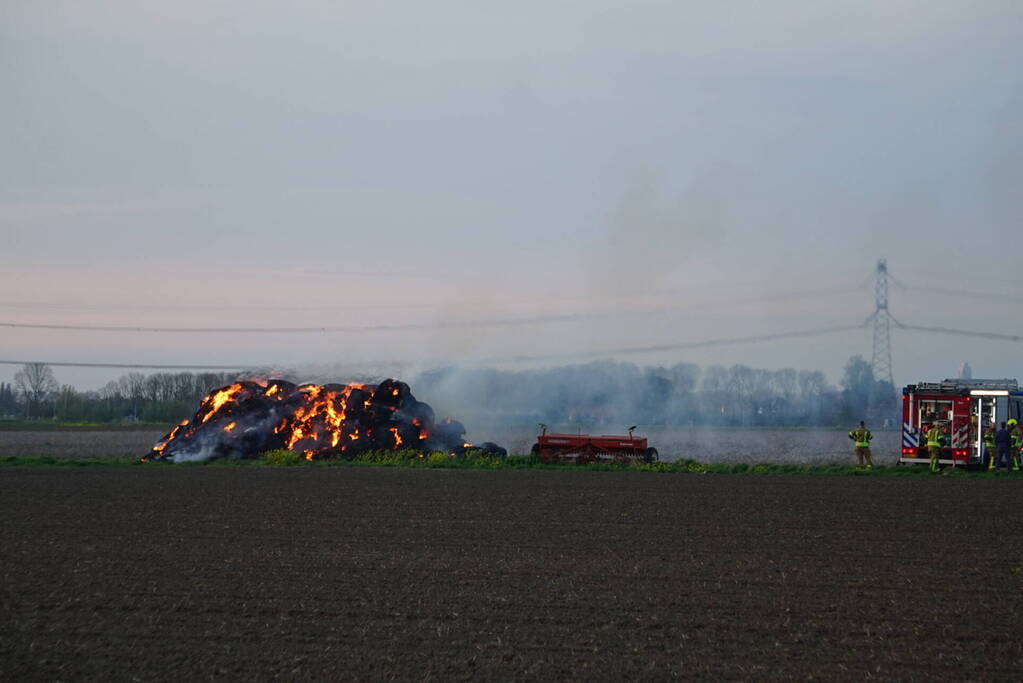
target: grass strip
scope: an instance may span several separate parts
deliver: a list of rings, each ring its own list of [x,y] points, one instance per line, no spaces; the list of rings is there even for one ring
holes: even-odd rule
[[[257,458],[183,463],[143,462],[136,458],[56,458],[48,456],[0,456],[0,467],[67,468],[100,467],[117,468],[124,467],[173,468],[192,467],[227,468],[248,467],[267,468],[290,467],[391,467],[441,469],[498,470],[557,470],[580,471],[686,473],[697,474],[847,476],[872,477],[938,476],[1004,478],[1007,474],[959,468],[946,468],[934,474],[925,466],[882,466],[867,470],[853,466],[762,463],[705,463],[694,460],[683,460],[646,464],[637,462],[569,464],[565,463],[545,463],[535,456],[512,456],[501,458],[469,453],[461,456],[451,456],[445,453],[421,454],[415,451],[389,451],[364,453],[351,460],[305,460],[301,455],[287,451],[271,451]]]

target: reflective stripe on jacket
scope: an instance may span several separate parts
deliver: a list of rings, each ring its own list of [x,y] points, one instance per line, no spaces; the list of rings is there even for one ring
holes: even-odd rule
[[[939,429],[933,428],[926,433],[927,442],[927,446],[930,447],[934,446],[939,447],[942,445],[943,436]]]
[[[869,447],[872,436],[871,432],[867,429],[863,428],[857,428],[849,432],[849,438],[854,440],[856,447]]]

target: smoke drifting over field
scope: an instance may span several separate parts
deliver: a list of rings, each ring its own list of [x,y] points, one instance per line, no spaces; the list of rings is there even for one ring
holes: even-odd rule
[[[789,369],[774,371],[741,365],[704,367],[683,363],[667,367],[639,366],[629,363],[600,361],[592,363],[530,370],[500,370],[489,368],[452,367],[424,372],[415,380],[418,388],[438,407],[484,424],[564,424],[626,426],[631,424],[691,426],[702,425],[759,426],[836,424],[846,412],[861,410],[865,397],[837,390],[820,372]]]

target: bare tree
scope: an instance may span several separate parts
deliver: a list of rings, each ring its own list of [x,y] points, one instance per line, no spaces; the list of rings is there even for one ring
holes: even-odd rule
[[[58,386],[51,367],[43,363],[27,363],[15,374],[14,380],[25,402],[26,417],[31,417],[33,407],[45,399],[51,393],[57,390]]]
[[[124,394],[122,392],[121,386],[119,382],[114,380],[109,381],[101,388],[97,392],[100,399],[105,400],[114,401],[112,400],[123,398]]]
[[[114,417],[114,404],[124,398],[121,388],[121,383],[115,380],[111,380],[97,391],[97,399],[106,402],[107,412],[108,418],[112,420]]]
[[[145,396],[145,388],[146,376],[141,373],[133,372],[121,377],[119,381],[120,391],[121,395],[130,401],[132,412],[132,417],[138,420],[138,414],[139,406]]]
[[[728,370],[720,365],[712,365],[702,375],[701,386],[705,404],[705,416],[714,422],[720,422],[724,420],[729,412],[728,383]]]
[[[72,385],[62,385],[54,400],[54,416],[62,420],[70,420],[72,409],[76,407],[80,404],[82,396]]]
[[[733,404],[737,410],[740,425],[748,425],[749,417],[754,410],[754,393],[755,371],[751,366],[736,364],[727,369],[727,375],[728,379],[727,386]]]
[[[173,399],[186,401],[195,399],[196,393],[196,375],[186,372],[178,373],[173,376]]]

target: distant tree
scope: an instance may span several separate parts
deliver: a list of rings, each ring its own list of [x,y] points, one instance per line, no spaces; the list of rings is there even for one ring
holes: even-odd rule
[[[196,400],[198,397],[196,390],[196,375],[192,373],[184,372],[173,375],[173,399],[180,401]]]
[[[830,393],[830,388],[824,375],[821,371],[811,371],[803,370],[798,373],[797,383],[799,390],[802,415],[800,419],[803,424],[822,424],[825,411],[826,396]]]
[[[693,424],[699,419],[697,402],[695,398],[695,393],[702,369],[693,363],[679,363],[665,370],[665,376],[672,384],[672,393],[670,405],[667,411],[667,419],[669,423],[678,424],[688,423]]]
[[[146,376],[141,373],[134,372],[123,376],[118,380],[118,384],[120,391],[120,396],[126,399],[130,402],[132,417],[136,420],[139,416],[140,405],[145,396],[146,380]]]
[[[646,370],[639,382],[631,382],[640,393],[632,404],[632,414],[636,415],[636,420],[649,424],[665,424],[673,389],[671,381],[663,376],[663,368]]]
[[[15,383],[25,403],[25,417],[31,417],[34,408],[58,388],[52,369],[44,363],[27,363],[14,376]]]
[[[0,415],[15,415],[19,410],[17,399],[13,386],[11,384],[0,382]]]
[[[871,419],[881,425],[894,423],[898,418],[896,414],[899,399],[893,384],[885,381],[877,380],[872,384],[869,405]]]
[[[865,418],[875,383],[872,367],[860,356],[856,355],[849,358],[845,366],[841,384],[843,393],[845,420],[857,420]]]
[[[55,417],[63,421],[80,420],[84,418],[83,407],[83,396],[72,385],[62,385],[55,398],[54,413]]]
[[[798,374],[796,370],[791,368],[784,368],[770,373],[769,382],[772,390],[770,424],[779,425],[785,425],[796,424],[798,419]]]
[[[745,425],[750,423],[754,409],[754,400],[755,370],[749,366],[736,364],[727,369],[727,389],[729,393],[729,400],[735,411],[738,419],[734,424]]]
[[[195,384],[194,388],[195,394],[192,398],[196,400],[200,399],[214,390],[231,383],[226,373],[213,373],[208,372],[197,374],[195,378]]]
[[[702,404],[704,411],[704,419],[711,423],[721,423],[729,419],[734,410],[730,410],[728,390],[729,371],[721,365],[713,365],[702,374],[701,389],[704,400]]]

